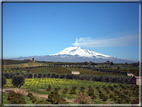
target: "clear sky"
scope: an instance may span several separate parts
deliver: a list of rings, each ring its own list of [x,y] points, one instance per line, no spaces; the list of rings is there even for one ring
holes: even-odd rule
[[[89,49],[93,51],[114,57],[123,59],[127,59],[135,61],[139,61],[139,3],[3,3],[3,58],[13,58],[23,56],[34,56],[49,55],[57,53],[68,47],[70,47],[74,45],[82,47],[84,49]]]

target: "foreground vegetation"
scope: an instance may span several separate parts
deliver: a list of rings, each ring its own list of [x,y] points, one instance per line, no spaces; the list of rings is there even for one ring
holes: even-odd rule
[[[139,95],[138,86],[125,84],[112,83],[102,82],[85,81],[75,80],[59,79],[51,78],[38,78],[34,79],[25,79],[25,83],[22,87],[21,85],[21,89],[28,89],[27,92],[32,92],[43,95],[48,95],[53,91],[56,89],[58,89],[58,93],[63,99],[67,98],[69,99],[73,99],[75,100],[79,96],[82,88],[82,91],[86,97],[86,98],[89,96],[91,96],[91,103],[92,102],[95,104],[101,104],[105,103],[114,104],[132,104],[130,103],[138,104],[139,102]],[[7,84],[4,85],[4,88],[8,88],[9,87],[14,88],[11,82],[11,79],[7,79]],[[3,103],[10,103],[5,96],[8,96],[5,94],[3,94],[3,98],[6,98]],[[51,87],[51,91],[50,88],[48,91],[49,83]],[[38,89],[43,89],[42,91]],[[95,94],[92,97],[91,95]],[[88,90],[92,90],[92,92],[90,91]],[[47,99],[43,100],[46,101],[46,100]],[[74,89],[72,88],[75,87]],[[67,91],[64,90],[66,89]],[[87,93],[90,92],[92,93]],[[34,104],[37,102],[33,103]],[[86,103],[88,103],[87,101]]]

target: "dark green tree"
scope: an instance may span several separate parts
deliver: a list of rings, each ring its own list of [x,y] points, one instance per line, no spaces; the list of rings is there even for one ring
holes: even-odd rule
[[[6,79],[5,76],[2,76],[2,85],[3,87],[6,83]]]
[[[113,65],[113,62],[111,62],[110,65]]]
[[[12,80],[12,84],[17,87],[19,88],[25,83],[25,79],[23,75],[16,75],[14,76],[13,76]]]
[[[88,65],[88,62],[86,61],[83,63],[86,65]]]

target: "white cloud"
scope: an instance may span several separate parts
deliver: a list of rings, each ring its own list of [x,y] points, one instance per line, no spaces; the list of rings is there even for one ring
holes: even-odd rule
[[[137,36],[132,36],[128,35],[130,36],[117,37],[115,38],[103,39],[105,38],[100,39],[86,38],[81,38],[77,39],[77,37],[75,43],[71,44],[75,46],[88,47],[115,47],[126,46],[130,46],[139,45],[139,37]]]

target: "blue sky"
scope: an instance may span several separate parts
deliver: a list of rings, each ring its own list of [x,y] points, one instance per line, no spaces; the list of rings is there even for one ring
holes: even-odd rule
[[[33,56],[35,55],[39,56],[44,55],[49,55],[57,53],[68,47],[74,46],[79,46],[85,49],[89,49],[93,51],[119,58],[123,59],[127,59],[135,61],[139,61],[139,3],[3,3],[3,58],[11,58],[23,56]]]

